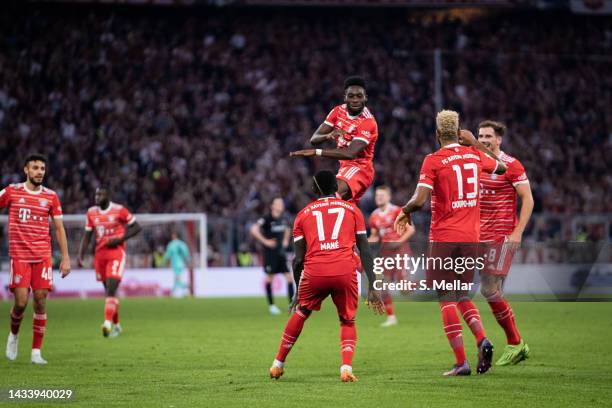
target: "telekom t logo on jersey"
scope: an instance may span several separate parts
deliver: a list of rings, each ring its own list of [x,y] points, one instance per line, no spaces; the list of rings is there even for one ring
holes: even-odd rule
[[[22,222],[27,222],[31,215],[31,210],[27,208],[20,208],[19,211],[19,218],[21,221]]]

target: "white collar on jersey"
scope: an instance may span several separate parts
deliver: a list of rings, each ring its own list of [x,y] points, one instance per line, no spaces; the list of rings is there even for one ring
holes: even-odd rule
[[[382,215],[384,215],[388,212],[389,212],[392,207],[392,203],[389,202],[384,210],[381,210],[379,207],[378,209]]]
[[[453,143],[445,146],[443,147],[446,148],[458,147],[461,145],[457,143]]]
[[[40,194],[43,190],[44,187],[41,185],[40,189],[37,191],[33,191],[29,189],[28,188],[26,183],[25,182],[21,184],[23,185],[25,191],[31,194]]]
[[[98,209],[101,214],[105,214],[108,213],[115,204],[111,201],[109,204],[108,208],[106,210],[102,210],[101,207],[98,206]]]

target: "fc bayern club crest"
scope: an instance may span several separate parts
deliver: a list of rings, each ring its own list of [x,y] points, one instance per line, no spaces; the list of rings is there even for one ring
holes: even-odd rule
[[[41,207],[46,207],[48,203],[48,200],[44,199],[41,199],[40,202],[39,201]]]

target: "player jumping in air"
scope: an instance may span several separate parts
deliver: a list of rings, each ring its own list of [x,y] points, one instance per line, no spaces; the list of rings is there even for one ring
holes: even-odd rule
[[[534,206],[534,201],[525,169],[519,161],[503,152],[500,148],[506,128],[501,122],[485,121],[479,125],[478,136],[479,141],[493,152],[507,167],[506,173],[500,176],[483,173],[481,177],[481,239],[486,245],[486,260],[485,267],[481,275],[481,293],[486,299],[496,319],[505,332],[507,339],[507,345],[503,354],[496,364],[503,365],[515,364],[529,357],[529,347],[522,339],[516,326],[513,311],[503,295],[502,289],[503,283],[509,271],[514,252],[520,245],[523,233],[527,225]],[[521,208],[518,220],[516,215],[517,195],[521,200]]]
[[[378,135],[378,130],[375,118],[366,106],[367,98],[365,82],[361,77],[350,77],[345,80],[344,87],[344,104],[334,107],[310,139],[312,145],[317,146],[327,141],[335,141],[336,149],[307,149],[293,152],[289,155],[304,157],[321,156],[340,160],[341,165],[337,175],[338,183],[338,193],[340,198],[357,203],[371,184],[374,178],[373,156]]]
[[[18,356],[18,333],[28,301],[30,288],[33,292],[34,312],[32,327],[33,331],[31,362],[35,364],[44,364],[48,362],[41,357],[41,350],[46,324],[46,301],[48,293],[53,288],[51,252],[51,239],[49,231],[49,216],[53,219],[57,239],[61,252],[60,270],[62,279],[70,273],[70,261],[65,230],[63,225],[61,204],[56,193],[42,185],[46,170],[46,158],[35,153],[26,158],[24,168],[26,179],[24,183],[10,185],[0,192],[0,208],[9,207],[9,246],[10,264],[9,287],[14,295],[14,304],[10,314],[10,329],[6,350],[6,357],[13,362]]]
[[[398,234],[394,228],[394,223],[402,208],[391,203],[391,189],[387,186],[378,186],[375,191],[375,201],[377,208],[372,213],[369,218],[369,222],[371,233],[368,241],[371,243],[381,242],[379,256],[384,258],[388,257],[393,258],[398,255],[410,254],[410,249],[407,241],[414,235],[415,229],[412,225],[406,225],[406,229],[402,235]],[[387,316],[387,320],[380,325],[386,327],[397,325],[398,321],[394,313],[393,303],[391,295],[388,291],[383,291],[383,299]],[[384,269],[385,279],[390,282],[398,282],[407,278],[404,270],[395,268],[393,269]]]
[[[424,206],[431,193],[431,211],[430,242],[428,256],[431,260],[452,258],[455,267],[449,270],[434,262],[427,266],[427,279],[430,286],[446,282],[468,284],[472,281],[478,252],[478,243],[480,239],[480,216],[479,179],[481,171],[498,174],[503,174],[506,170],[505,165],[500,161],[468,131],[459,130],[459,117],[455,111],[441,111],[436,118],[436,136],[441,148],[424,159],[415,193],[396,220],[397,233],[403,233],[407,224],[412,224],[410,214]],[[445,376],[470,375],[471,371],[467,361],[463,344],[461,323],[457,312],[458,308],[474,335],[479,350],[477,372],[483,374],[490,368],[493,354],[493,346],[487,338],[477,308],[461,285],[460,289],[442,287],[437,289],[445,332],[456,359],[456,363],[450,371],[444,373]],[[470,268],[459,270],[458,258],[467,263],[466,259],[472,259]]]
[[[269,371],[270,377],[277,379],[283,375],[285,359],[301,332],[305,322],[314,310],[320,310],[321,303],[330,295],[337,309],[340,320],[341,357],[340,379],[344,382],[353,382],[357,380],[352,372],[352,362],[356,341],[355,315],[358,304],[358,283],[353,248],[356,244],[360,251],[361,260],[369,282],[368,299],[369,307],[376,313],[383,314],[383,305],[379,295],[373,288],[374,277],[373,270],[373,260],[366,237],[366,229],[364,219],[358,207],[346,201],[336,198],[337,180],[331,171],[320,171],[313,179],[313,190],[319,197],[299,212],[295,220],[293,233],[295,250],[295,258],[293,266],[295,279],[298,286],[298,291],[292,302],[292,314],[284,330],[278,352]]]
[[[270,204],[270,212],[256,222],[251,228],[250,232],[253,237],[263,245],[264,271],[266,275],[265,286],[269,310],[270,314],[277,315],[281,313],[280,309],[274,304],[272,289],[272,285],[275,274],[284,274],[287,284],[287,292],[290,304],[294,293],[293,278],[289,271],[285,251],[289,244],[290,232],[289,223],[283,214],[285,209],[282,197],[275,197]]]
[[[95,206],[88,209],[84,234],[79,247],[78,263],[81,268],[84,263],[84,254],[89,246],[91,239],[95,232],[95,246],[94,267],[97,280],[103,283],[106,295],[102,331],[104,337],[117,337],[122,330],[119,320],[119,301],[116,294],[121,281],[125,265],[125,241],[139,233],[141,229],[134,216],[124,207],[111,201],[108,189],[104,187],[98,187],[95,193]]]

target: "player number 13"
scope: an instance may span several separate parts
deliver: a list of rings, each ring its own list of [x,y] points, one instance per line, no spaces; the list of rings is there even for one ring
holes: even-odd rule
[[[338,237],[345,212],[345,208],[331,208],[326,211],[330,214],[338,214],[332,231],[331,240],[335,240],[339,238]],[[317,224],[318,237],[319,241],[325,241],[325,234],[323,222],[323,216],[321,211],[314,211],[311,213],[315,216]]]
[[[467,199],[472,199],[477,196],[478,178],[478,169],[476,163],[466,163],[462,166],[466,171],[471,170],[472,174],[472,177],[467,177],[466,181],[468,185],[469,184],[473,185],[473,190],[465,195]],[[463,176],[459,165],[452,165],[452,169],[456,174],[458,189],[458,199],[463,199],[464,194],[463,187]]]

